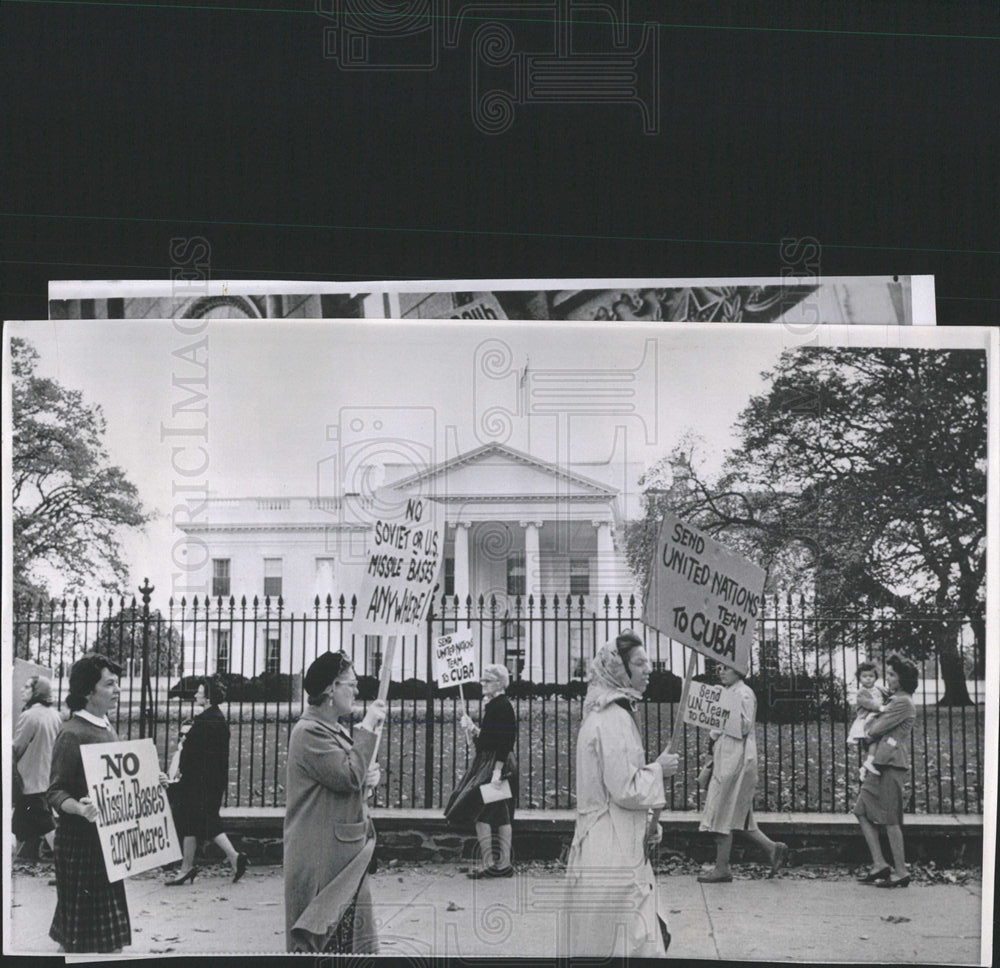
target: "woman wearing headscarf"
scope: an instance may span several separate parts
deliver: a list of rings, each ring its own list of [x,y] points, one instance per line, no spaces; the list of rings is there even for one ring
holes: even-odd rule
[[[868,872],[859,878],[859,882],[887,888],[908,887],[910,875],[906,865],[902,828],[905,785],[910,765],[910,737],[916,718],[916,710],[911,697],[919,682],[917,667],[894,655],[887,662],[886,685],[892,695],[884,710],[866,726],[867,736],[876,743],[873,761],[877,773],[867,770],[862,771],[863,781],[853,812],[857,817],[871,855],[872,865]],[[885,828],[893,861],[892,867],[886,862],[881,846],[879,828]]]
[[[756,696],[739,672],[727,666],[721,666],[719,676],[725,692],[732,696],[732,705],[740,709],[740,737],[736,738],[717,730],[711,730],[712,756],[711,777],[708,784],[705,806],[699,830],[713,833],[716,841],[716,860],[712,870],[698,875],[697,881],[704,883],[727,883],[732,881],[730,858],[734,832],[739,831],[766,852],[772,877],[786,860],[788,849],[784,843],[772,841],[758,828],[753,812],[753,800],[758,778],[756,738]]]
[[[658,894],[647,842],[648,814],[665,806],[664,777],[676,774],[680,757],[666,750],[647,764],[641,735],[632,715],[648,684],[652,666],[639,635],[628,629],[602,647],[592,661],[577,748],[576,824],[567,862],[567,904],[565,914],[565,949],[572,957],[664,957],[671,938],[659,910]],[[661,837],[657,826],[654,843]]]
[[[13,760],[21,792],[15,799],[12,827],[12,832],[19,843],[18,856],[33,860],[37,855],[40,839],[44,839],[49,848],[53,848],[55,827],[45,795],[49,785],[52,754],[55,740],[62,724],[61,716],[51,705],[51,681],[47,678],[33,675],[25,683],[22,692],[23,709],[17,721],[13,738]]]
[[[375,832],[368,812],[367,796],[380,780],[379,766],[373,762],[379,728],[386,714],[386,702],[374,699],[352,736],[339,720],[351,714],[359,683],[350,659],[343,651],[320,655],[308,668],[303,680],[308,706],[292,730],[288,748],[286,808],[284,824],[284,884],[287,950],[295,952],[378,953],[378,939],[374,923],[368,873],[375,847]]]
[[[518,792],[517,764],[513,752],[517,741],[518,727],[515,711],[505,692],[509,684],[509,670],[502,664],[487,664],[483,668],[480,680],[486,702],[480,726],[476,726],[467,714],[463,715],[459,723],[475,746],[476,756],[473,763],[452,794],[446,807],[445,815],[452,824],[474,821],[483,866],[469,872],[470,879],[513,877],[512,854],[512,823]],[[499,789],[504,780],[509,781],[512,797],[484,803],[479,786],[491,783]],[[493,851],[494,836],[498,849]]]
[[[166,886],[177,886],[193,881],[200,870],[194,865],[198,840],[211,840],[223,850],[232,869],[234,883],[241,879],[248,866],[247,854],[237,851],[224,831],[220,817],[220,809],[229,781],[230,729],[219,704],[224,699],[223,686],[218,677],[208,677],[199,682],[194,698],[194,705],[201,710],[195,717],[182,743],[178,765],[180,777],[170,787],[170,801],[178,836],[182,839],[182,856],[181,867],[174,877],[165,882]]]
[[[131,942],[131,930],[124,881],[108,882],[96,823],[99,811],[89,796],[80,749],[83,745],[118,742],[118,736],[106,717],[118,702],[120,667],[100,653],[84,654],[72,667],[69,678],[69,692],[64,702],[73,715],[63,724],[54,744],[47,799],[58,818],[54,848],[57,902],[49,934],[65,952],[116,953]]]

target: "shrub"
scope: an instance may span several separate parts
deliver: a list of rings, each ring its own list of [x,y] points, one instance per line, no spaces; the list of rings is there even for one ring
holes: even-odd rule
[[[757,721],[763,723],[799,723],[821,719],[840,718],[846,714],[842,682],[829,675],[778,675],[772,674],[765,678],[758,676],[750,676],[745,680],[757,697]]]

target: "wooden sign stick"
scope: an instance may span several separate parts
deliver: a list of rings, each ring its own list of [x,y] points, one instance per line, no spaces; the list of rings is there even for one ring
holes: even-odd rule
[[[391,673],[397,639],[397,635],[388,635],[386,649],[383,659],[383,663],[380,673],[380,678],[377,699],[387,702],[387,698],[391,677]],[[377,732],[375,748],[372,757],[371,764],[376,763],[384,725],[384,720]]]
[[[468,716],[464,695],[463,684],[459,682],[459,687],[460,699],[464,715]],[[465,739],[466,747],[468,748],[470,744],[470,738],[467,731],[463,730],[465,734]]]
[[[679,745],[683,730],[683,714],[689,695],[691,683],[697,667],[697,653],[691,649],[689,657],[679,705],[679,712],[667,749],[671,753],[676,753]],[[647,827],[645,840],[647,857],[651,854],[648,845],[656,830],[662,810],[658,808],[653,810]]]

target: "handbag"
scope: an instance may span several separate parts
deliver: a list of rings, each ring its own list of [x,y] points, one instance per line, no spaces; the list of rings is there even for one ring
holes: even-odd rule
[[[698,788],[703,792],[707,790],[713,773],[713,760],[710,759],[698,774],[697,781]]]

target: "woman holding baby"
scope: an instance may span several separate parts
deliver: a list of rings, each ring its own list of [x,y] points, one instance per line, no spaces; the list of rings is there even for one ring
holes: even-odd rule
[[[864,779],[854,808],[873,862],[868,872],[859,878],[859,882],[888,888],[909,886],[910,877],[905,861],[902,827],[904,793],[910,761],[910,735],[917,716],[912,696],[918,685],[917,667],[894,655],[887,662],[886,685],[891,697],[881,712],[866,724],[867,736],[874,744],[870,767],[863,770]],[[882,851],[879,828],[885,827],[893,863],[888,864]]]

